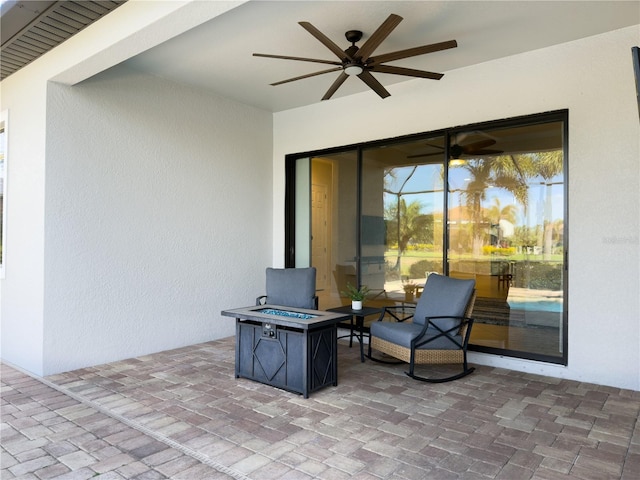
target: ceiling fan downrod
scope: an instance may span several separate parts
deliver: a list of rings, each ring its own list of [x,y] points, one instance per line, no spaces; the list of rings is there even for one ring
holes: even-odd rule
[[[364,70],[364,66],[360,59],[354,58],[360,48],[354,44],[362,39],[363,32],[358,30],[350,30],[345,33],[346,38],[352,45],[344,51],[348,58],[343,63],[343,71],[346,75],[353,76],[360,75]]]

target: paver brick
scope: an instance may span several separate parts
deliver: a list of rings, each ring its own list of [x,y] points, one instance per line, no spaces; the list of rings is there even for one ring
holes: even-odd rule
[[[57,459],[66,465],[73,470],[88,466],[97,462],[97,459],[87,453],[83,451],[78,451],[61,456]]]
[[[172,477],[177,474],[186,470],[199,463],[197,460],[189,456],[184,455],[180,455],[180,456],[157,466],[156,469],[168,477]]]
[[[56,463],[49,466],[41,469],[34,472],[35,476],[39,479],[44,480],[56,478],[60,476],[69,472],[70,470],[67,466],[61,463]]]
[[[129,455],[124,453],[120,453],[118,454],[112,455],[98,462],[91,465],[90,468],[99,473],[103,473],[118,469],[123,466],[136,460]]]
[[[48,455],[40,457],[24,462],[15,464],[8,469],[14,476],[19,477],[24,475],[28,473],[31,473],[56,463],[56,460],[52,457]]]

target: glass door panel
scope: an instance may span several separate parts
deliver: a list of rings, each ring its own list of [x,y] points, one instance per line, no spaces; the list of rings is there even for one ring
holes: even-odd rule
[[[347,283],[357,285],[358,266],[357,261],[357,186],[357,151],[348,152],[312,158],[311,165],[311,265],[317,269],[316,285],[320,308],[325,309],[350,304],[350,300],[342,293],[346,291]]]
[[[479,131],[461,132],[451,135],[448,200],[448,219],[449,239],[448,260],[449,276],[476,279],[477,298],[473,313],[475,321],[470,342],[480,350],[491,349],[511,350],[529,358],[562,358],[564,346],[563,302],[564,298],[564,182],[563,123],[544,124]]]
[[[401,302],[415,302],[430,272],[442,273],[443,257],[444,167],[444,138],[440,136],[389,144],[381,147],[364,149],[362,161],[362,208],[360,246],[361,250],[361,283],[372,289],[372,297],[367,304],[383,305]]]

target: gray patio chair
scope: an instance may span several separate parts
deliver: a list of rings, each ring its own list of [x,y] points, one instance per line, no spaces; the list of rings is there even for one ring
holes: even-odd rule
[[[382,363],[410,363],[407,375],[417,380],[436,383],[454,380],[469,374],[475,370],[467,365],[467,348],[473,322],[471,315],[475,298],[475,281],[456,279],[432,273],[428,278],[421,296],[415,306],[408,305],[385,307],[377,322],[373,322],[370,329],[369,358]],[[420,364],[452,364],[461,364],[463,372],[444,378],[426,378],[415,374],[415,365]],[[373,350],[386,354],[401,361],[389,361],[371,356]]]
[[[259,296],[256,300],[256,305],[267,304],[309,309],[318,309],[318,298],[316,294],[316,270],[314,266],[307,268],[286,268],[282,269],[272,268],[266,268],[266,295]]]

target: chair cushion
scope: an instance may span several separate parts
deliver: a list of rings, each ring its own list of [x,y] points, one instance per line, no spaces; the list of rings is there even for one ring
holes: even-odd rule
[[[298,308],[315,309],[316,279],[316,270],[313,266],[308,268],[288,268],[282,269],[266,268],[266,303],[276,305],[288,306]]]
[[[475,280],[469,280],[457,279],[435,274],[431,274],[428,278],[421,297],[416,307],[414,323],[424,325],[426,318],[442,316],[462,317],[475,288]],[[449,319],[445,318],[432,321],[445,331],[459,324],[459,320],[452,318]],[[430,334],[438,333],[435,328],[430,327],[427,333]]]
[[[372,323],[371,328],[371,335],[406,348],[410,348],[411,342],[422,330],[422,326],[411,322],[389,322],[382,321]],[[460,349],[451,340],[445,337],[440,337],[423,345],[420,349],[431,350],[435,349],[450,350],[455,350]],[[462,342],[461,335],[453,336],[457,341]],[[423,338],[424,340],[435,336],[427,334]]]

